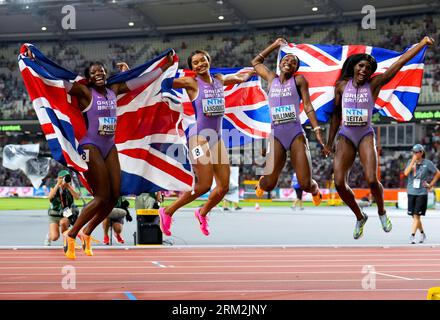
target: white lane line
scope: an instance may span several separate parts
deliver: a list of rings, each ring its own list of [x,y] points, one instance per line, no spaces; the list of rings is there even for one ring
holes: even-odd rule
[[[320,259],[326,257],[360,257],[364,258],[379,257],[384,257],[388,258],[395,257],[440,257],[440,253],[437,249],[436,253],[393,253],[371,254],[293,254],[289,253],[277,254],[270,254],[264,253],[264,257],[271,258],[283,258],[306,257],[311,258],[315,257]],[[126,258],[135,259],[137,258],[142,259],[155,257],[178,258],[233,258],[237,257],[254,258],[258,258],[262,256],[262,254],[250,254],[244,253],[236,254],[194,255],[184,255],[180,253],[172,254],[174,253],[169,253],[161,255],[156,253],[150,253],[143,255],[98,255],[93,257],[94,260],[109,259],[104,261],[110,261],[115,258]],[[23,259],[42,260],[46,260],[49,258],[64,257],[50,255],[50,256],[38,254],[40,255],[10,255],[0,256],[0,260]]]
[[[151,263],[161,268],[167,268],[167,266],[162,264],[157,261],[151,261]],[[131,262],[142,262],[140,261],[128,261]]]
[[[132,294],[160,294],[203,293],[212,293],[216,294],[221,293],[294,293],[317,292],[330,292],[334,293],[351,292],[374,293],[381,292],[402,292],[419,291],[428,292],[429,287],[424,288],[403,288],[381,289],[368,290],[360,289],[301,289],[297,290],[285,289],[263,290],[174,290],[152,291],[131,291]],[[59,295],[61,294],[66,295],[91,294],[95,295],[102,294],[124,294],[125,291],[108,291],[104,292],[90,291],[58,291],[50,292],[40,291],[38,292],[1,292],[0,295],[24,295],[22,296],[31,295]]]
[[[413,244],[397,244],[385,245],[363,244],[348,244],[344,245],[336,244],[300,244],[296,245],[288,244],[279,244],[259,245],[245,244],[243,245],[175,245],[171,246],[167,245],[158,245],[145,247],[129,246],[116,246],[112,247],[106,246],[97,246],[93,248],[95,249],[112,251],[110,250],[151,250],[164,249],[168,250],[179,249],[192,249],[196,250],[205,249],[216,249],[220,248],[229,249],[265,249],[269,248],[284,249],[350,249],[382,249],[387,250],[399,248],[415,249]],[[32,246],[28,245],[18,246],[8,246],[0,245],[0,250],[34,250],[38,249],[49,250],[58,250],[62,248],[62,245],[46,247],[48,246]],[[431,244],[418,244],[416,249],[423,248],[435,248],[440,246],[440,243],[433,243]]]
[[[437,251],[440,244],[426,245],[418,245],[416,249],[413,245],[392,245],[387,247],[370,245],[349,245],[345,246],[323,245],[235,245],[231,246],[225,245],[207,245],[193,246],[189,245],[185,246],[168,246],[162,245],[147,247],[143,247],[129,246],[123,247],[93,246],[98,251],[110,252],[119,251],[123,251],[127,253],[127,251],[161,251],[166,255],[165,251],[181,251],[182,254],[187,253],[198,253],[202,252],[215,254],[220,250],[234,250],[243,252],[266,252],[269,250],[273,252],[284,252],[288,251],[301,252],[328,253],[329,251],[334,252],[350,253],[363,252],[386,252],[404,250],[414,252],[427,250]],[[62,246],[54,246],[50,247],[40,246],[22,246],[20,247],[0,246],[0,254],[19,254],[23,251],[36,250],[42,250],[48,252],[58,250],[62,250]]]
[[[339,268],[344,267],[359,268],[363,266],[356,264],[348,264],[338,265],[330,264],[315,265],[317,264],[307,265],[308,264],[300,265],[295,264],[293,265],[283,265],[275,264],[273,265],[237,265],[203,266],[199,265],[195,266],[175,266],[175,269],[199,269],[197,270],[208,268],[228,269],[235,268],[305,268],[309,269],[310,268]],[[117,270],[119,269],[123,270],[128,269],[148,269],[155,268],[157,267],[141,266],[119,266],[115,267],[109,266],[84,266],[71,264],[77,269],[113,269]],[[420,267],[440,267],[440,264],[375,264],[375,267]],[[6,270],[29,269],[35,270],[38,269],[55,269],[59,270],[60,266],[31,266],[27,267],[15,266],[9,267],[0,267],[0,270]],[[64,266],[67,262],[63,263]]]
[[[358,283],[360,279],[349,279],[343,278],[345,279],[242,279],[204,280],[121,280],[115,281],[111,280],[93,281],[76,281],[76,284],[125,284],[142,283],[157,284],[180,283],[202,284],[207,283],[232,283],[230,284],[239,283],[272,283],[287,282],[291,283],[318,282],[351,282]],[[52,284],[59,285],[60,281],[7,281],[3,282],[0,282],[0,285],[13,285],[17,284],[24,285],[31,285]],[[378,279],[377,282],[393,282],[405,280],[416,280],[399,277],[394,277],[391,279]],[[419,281],[440,281],[439,277],[434,279],[419,279]]]
[[[377,247],[373,248],[369,247],[358,247],[354,248],[350,247],[344,248],[320,247],[310,248],[312,247],[290,247],[286,248],[274,247],[244,247],[240,248],[222,247],[213,248],[211,247],[193,248],[189,247],[185,248],[177,248],[173,246],[161,246],[152,248],[144,247],[146,249],[137,249],[137,247],[130,247],[123,249],[109,249],[108,247],[100,246],[93,246],[98,251],[96,252],[113,254],[119,251],[125,254],[132,254],[144,252],[160,252],[164,254],[168,254],[173,251],[182,253],[183,254],[187,253],[196,254],[206,253],[214,254],[220,251],[232,251],[237,253],[244,252],[254,253],[255,252],[266,252],[270,251],[275,252],[288,252],[311,253],[324,253],[333,252],[346,253],[375,252],[381,252],[386,253],[400,251],[416,252],[425,251],[437,251],[439,247],[401,247],[383,248]],[[41,253],[42,252],[55,254],[55,252],[62,251],[62,246],[57,247],[51,247],[52,249],[35,248],[29,249],[4,249],[0,248],[0,254],[19,254],[23,253],[28,254]]]
[[[351,253],[332,253],[328,251],[321,253],[315,253],[315,252],[307,254],[291,252],[280,252],[269,250],[271,251],[259,252],[234,252],[200,253],[185,253],[171,252],[167,253],[161,252],[148,252],[143,255],[132,255],[123,253],[115,255],[109,255],[102,252],[95,255],[93,259],[118,259],[122,258],[143,259],[147,258],[151,259],[174,258],[198,258],[229,258],[242,257],[246,258],[263,257],[284,257],[297,258],[295,257],[314,258],[339,257],[342,258],[346,257],[367,258],[384,258],[415,257],[431,257],[436,258],[440,257],[439,249],[434,252],[425,252],[421,251],[415,252],[383,253],[370,253],[366,252],[357,254]],[[50,258],[64,258],[63,254],[52,254],[48,255],[43,253],[38,253],[34,255],[30,255],[26,252],[21,254],[0,254],[0,260],[17,259],[29,259],[41,261]]]
[[[396,278],[406,280],[412,280],[414,279],[402,277],[394,275],[384,273],[376,272],[372,272],[372,273],[385,276]]]
[[[224,271],[220,272],[176,272],[167,270],[167,274],[155,272],[130,272],[128,276],[147,275],[154,275],[158,277],[164,275],[167,277],[175,275],[229,275],[270,274],[274,274],[274,271],[255,271],[233,272]],[[355,274],[357,275],[361,273],[357,267],[356,270],[350,271],[277,271],[276,274],[343,274],[348,275]],[[2,273],[0,277],[15,276],[21,277],[32,276],[49,276],[59,278],[59,274],[49,273]],[[440,273],[440,270],[390,270],[389,273],[414,273],[418,274],[431,273]],[[101,272],[82,272],[77,275],[84,276],[104,276]],[[127,276],[127,272],[116,273],[118,272],[113,272],[110,277],[117,276]],[[414,278],[414,280],[425,280],[418,278]],[[169,266],[170,268],[174,268],[174,266]]]
[[[292,262],[298,263],[307,262],[346,262],[361,263],[376,264],[370,262],[391,262],[408,261],[408,259],[367,259],[367,261],[364,259],[283,259],[282,257],[279,259],[255,259],[247,260],[237,256],[237,259],[229,260],[200,260],[196,259],[192,260],[162,260],[163,263],[204,263],[208,264],[229,263],[268,263],[273,262],[277,263]],[[0,265],[5,264],[36,264],[36,261],[0,261]],[[65,259],[60,259],[58,260],[53,260],[39,261],[38,264],[45,264],[60,263],[65,264]],[[142,260],[123,260],[117,262],[121,264],[140,263],[145,262]],[[115,261],[95,261],[91,260],[87,262],[88,265],[101,264],[107,264]],[[440,259],[427,258],[427,259],[418,258],[417,261],[440,261]],[[154,264],[160,264],[158,261],[150,261]],[[80,261],[73,261],[72,264],[74,264]]]

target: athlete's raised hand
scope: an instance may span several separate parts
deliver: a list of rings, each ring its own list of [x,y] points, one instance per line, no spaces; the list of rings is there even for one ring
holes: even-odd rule
[[[161,67],[162,69],[162,71],[164,71],[166,70],[174,64],[174,53],[175,55],[174,51],[172,51],[167,55],[167,59],[165,64]]]
[[[118,64],[117,62],[117,66],[120,72],[123,72],[129,70],[129,67],[127,63],[125,62],[119,62]]]
[[[30,59],[35,60],[35,57],[31,50],[30,51],[29,47],[26,47],[27,51],[26,49],[26,53],[25,55],[30,58]]]
[[[434,45],[435,41],[432,37],[426,36],[422,39],[421,43],[422,42],[426,45]]]
[[[286,39],[282,38],[277,38],[274,42],[274,44],[281,47],[281,46],[288,45],[288,43]]]

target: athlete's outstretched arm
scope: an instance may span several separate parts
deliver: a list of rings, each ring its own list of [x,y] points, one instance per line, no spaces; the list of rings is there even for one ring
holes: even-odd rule
[[[416,45],[402,55],[396,62],[391,65],[389,69],[382,74],[374,77],[371,81],[371,86],[373,94],[376,98],[380,88],[392,80],[392,79],[404,65],[420,52],[426,45],[434,45],[434,41],[431,37],[426,36]]]
[[[90,103],[92,96],[90,91],[87,86],[84,85],[76,82],[70,82],[66,80],[63,80],[65,91],[69,94],[74,96],[78,98],[80,108],[85,109]],[[30,59],[35,60],[35,56],[29,48],[27,48],[26,54]]]
[[[65,89],[67,93],[74,96],[78,99],[78,103],[81,110],[84,110],[90,103],[92,99],[92,94],[90,89],[85,85],[75,82],[72,83],[68,81],[64,80],[63,79]]]
[[[174,78],[172,81],[172,87],[176,89],[185,89],[187,92],[190,99],[193,100],[197,94],[198,90],[198,85],[196,80],[192,77],[182,77],[178,78]]]
[[[283,45],[287,45],[287,41],[286,40],[282,38],[277,38],[272,44],[265,48],[262,52],[257,54],[251,62],[251,66],[252,65],[259,76],[270,83],[276,77],[276,73],[270,70],[264,65],[264,61],[266,57],[281,46]]]
[[[172,86],[173,88],[177,89],[181,88],[186,89],[192,89],[196,85],[196,81],[194,78],[190,77],[179,77],[181,78],[177,78],[173,79]]]
[[[216,74],[215,77],[222,82],[224,86],[236,84],[239,84],[245,82],[249,79],[255,74],[255,70],[250,70],[250,71],[234,75],[228,75]]]
[[[340,126],[342,118],[342,97],[343,89],[346,85],[346,81],[341,81],[336,85],[335,92],[335,104],[333,112],[331,117],[330,124],[329,135],[327,143],[325,147],[324,152],[328,156],[332,151],[334,140]]]
[[[321,145],[324,146],[322,135],[322,128],[320,127],[316,117],[316,114],[310,99],[308,82],[303,75],[295,75],[295,80],[298,85],[301,92],[301,96],[304,104],[304,109],[306,114],[309,119],[314,131],[315,131],[316,138]]]
[[[161,76],[160,75],[173,65],[173,57],[174,53],[170,51],[170,54],[168,54],[166,63],[159,68],[135,78],[122,83],[117,83],[110,86],[110,88],[114,91],[116,95],[122,94],[132,90],[134,90],[140,87],[151,83]],[[118,66],[121,71],[125,71],[128,70],[128,65],[125,63],[119,63]]]

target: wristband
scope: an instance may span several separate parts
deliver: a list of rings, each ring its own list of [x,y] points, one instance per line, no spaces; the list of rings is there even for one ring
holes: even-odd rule
[[[264,60],[265,60],[265,57],[260,53],[257,55]]]
[[[321,130],[323,129],[319,126],[316,127],[312,129],[314,130],[312,131],[316,132],[317,130]]]

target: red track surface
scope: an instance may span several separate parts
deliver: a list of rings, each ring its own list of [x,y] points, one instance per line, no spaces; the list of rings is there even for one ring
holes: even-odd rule
[[[94,250],[94,257],[87,257],[77,249],[77,259],[72,261],[65,258],[61,250],[0,250],[0,299],[128,299],[127,291],[137,299],[188,300],[211,299],[215,300],[228,299],[291,299],[426,299],[427,292],[430,287],[440,286],[440,252],[438,248],[421,247],[375,248],[371,247],[319,248],[158,248],[143,250]],[[76,275],[76,289],[66,289],[61,286],[66,275],[62,271],[65,266],[74,266]],[[363,289],[366,276],[375,281],[375,289]],[[367,266],[374,268],[375,273],[366,273]]]

